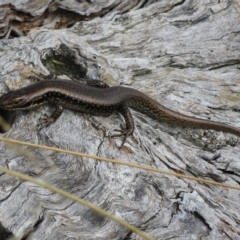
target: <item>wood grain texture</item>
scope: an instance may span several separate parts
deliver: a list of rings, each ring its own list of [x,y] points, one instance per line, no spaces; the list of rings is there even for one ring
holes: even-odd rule
[[[33,29],[41,28],[48,29],[62,29],[71,26],[78,21],[89,20],[97,17],[101,17],[111,12],[125,13],[133,9],[137,9],[145,7],[157,1],[157,0],[146,1],[140,0],[104,0],[98,1],[80,0],[41,0],[37,1],[25,0],[2,0],[0,3],[0,38],[12,38],[18,36],[25,36]]]
[[[240,7],[237,1],[197,1],[163,0],[126,13],[110,12],[103,17],[75,24],[71,29],[31,31],[27,37],[1,41],[0,71],[1,93],[3,93],[5,84],[12,90],[32,83],[26,76],[32,70],[37,70],[47,74],[48,70],[59,72],[61,69],[76,76],[79,68],[79,76],[98,78],[112,85],[125,85],[140,90],[165,106],[188,115],[227,123],[240,128],[239,116],[240,90],[239,80],[240,72]],[[239,239],[240,206],[239,192],[159,174],[57,153],[24,147],[18,148],[0,143],[0,164],[43,180],[85,199],[124,219],[157,239]],[[240,179],[240,151],[239,139],[234,136],[217,132],[185,129],[154,120],[140,113],[132,111],[136,127],[133,137],[128,138],[122,150],[117,148],[121,143],[121,138],[110,141],[106,136],[124,122],[117,114],[110,117],[88,116],[66,109],[60,118],[51,126],[39,132],[37,128],[38,119],[45,112],[49,114],[51,107],[46,106],[32,111],[18,112],[13,127],[3,136],[83,152],[125,161],[188,174],[238,186]],[[20,240],[24,235],[28,240],[55,239],[139,239],[135,234],[81,206],[32,184],[19,181],[2,173],[0,177],[0,224]],[[58,68],[52,59],[66,64]],[[67,69],[69,62],[71,67]]]

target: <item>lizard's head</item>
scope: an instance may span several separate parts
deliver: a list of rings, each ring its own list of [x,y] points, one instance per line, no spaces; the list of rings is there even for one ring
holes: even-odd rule
[[[0,108],[8,110],[12,110],[28,108],[30,105],[31,107],[31,101],[29,101],[29,97],[27,96],[27,92],[23,89],[18,89],[20,90],[12,91],[11,91],[3,95],[0,99]]]

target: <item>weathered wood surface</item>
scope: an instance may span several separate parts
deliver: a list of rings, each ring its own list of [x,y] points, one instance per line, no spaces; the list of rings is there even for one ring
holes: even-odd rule
[[[120,85],[129,86],[142,91],[167,107],[189,115],[224,122],[240,128],[239,116],[240,90],[240,7],[237,1],[194,1],[166,0],[151,4],[146,7],[123,14],[115,12],[110,13],[103,17],[76,24],[71,30],[41,30],[33,31],[26,37],[1,41],[1,93],[6,83],[12,90],[31,83],[26,77],[26,73],[33,69],[48,73],[47,69],[57,69],[50,59],[71,63],[74,74],[76,69],[75,64],[79,65],[79,76],[96,77],[112,85]],[[156,239],[240,239],[240,209],[239,192],[169,176],[58,153],[23,147],[17,149],[1,143],[1,165],[31,175],[77,195],[111,212],[143,230]],[[218,132],[186,129],[153,120],[143,114],[133,111],[136,128],[133,137],[129,137],[122,150],[117,149],[121,142],[121,138],[110,141],[105,135],[124,123],[117,114],[110,117],[86,116],[78,112],[65,110],[60,118],[51,126],[41,131],[36,130],[38,119],[45,112],[49,113],[53,108],[46,106],[33,111],[18,112],[13,127],[4,136],[46,145],[69,149],[172,171],[179,171],[186,174],[218,181],[238,186],[240,179],[240,150],[239,139],[232,135]],[[25,235],[27,240],[39,239],[139,239],[135,234],[81,206],[32,184],[15,179],[3,173],[0,177],[0,223],[20,239]],[[30,160],[24,150],[34,156]]]
[[[132,9],[136,9],[148,6],[150,4],[151,4],[157,0],[148,1],[136,0],[108,0],[96,1],[80,0],[82,1],[74,0],[40,0],[36,1],[28,0],[0,0],[0,37],[10,38],[13,36],[25,36],[33,29],[39,28],[50,29],[59,29],[68,27],[77,21],[84,20],[89,20],[99,16],[102,16],[110,12],[118,11],[120,13],[126,12]]]

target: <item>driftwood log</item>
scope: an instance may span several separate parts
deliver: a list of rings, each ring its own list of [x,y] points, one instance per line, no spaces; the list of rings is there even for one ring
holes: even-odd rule
[[[140,8],[124,11],[109,10],[107,14],[85,22],[79,22],[69,29],[53,30],[44,29],[33,30],[25,37],[1,40],[0,73],[1,93],[31,84],[33,80],[28,77],[32,70],[43,74],[54,73],[66,78],[97,78],[111,85],[122,85],[138,89],[167,107],[191,116],[223,122],[240,128],[240,6],[238,1],[224,0],[220,1],[164,0],[159,2],[151,1]],[[156,239],[240,239],[240,204],[238,191],[170,176],[55,152],[4,144],[0,142],[0,164],[6,167],[48,182],[107,210],[144,231]],[[135,130],[133,136],[128,138],[123,148],[119,150],[122,138],[109,139],[110,134],[124,122],[117,113],[109,117],[89,116],[66,109],[58,120],[48,128],[38,131],[37,124],[42,114],[51,112],[53,107],[47,105],[31,111],[16,111],[15,120],[10,130],[2,135],[6,137],[82,152],[124,161],[182,173],[238,186],[240,181],[240,146],[238,138],[230,134],[207,130],[195,130],[154,120],[141,113],[132,111],[135,123]],[[21,181],[6,174],[0,174],[0,237],[13,236],[17,239],[37,240],[46,239],[140,239],[137,235],[82,206],[60,196],[28,182]]]

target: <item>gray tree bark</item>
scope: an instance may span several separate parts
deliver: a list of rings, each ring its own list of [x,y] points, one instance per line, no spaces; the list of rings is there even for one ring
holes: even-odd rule
[[[25,76],[32,70],[46,74],[50,72],[80,78],[99,78],[112,86],[117,85],[127,86],[140,90],[166,107],[191,116],[223,122],[240,128],[239,117],[240,35],[240,5],[238,1],[222,0],[223,1],[162,0],[125,13],[112,10],[101,18],[75,24],[71,29],[53,30],[41,29],[29,32],[28,36],[9,40],[1,40],[0,76],[2,93],[6,91],[6,86],[12,90],[30,84],[31,80]],[[240,204],[238,191],[200,183],[175,177],[64,154],[25,147],[17,148],[1,143],[0,148],[1,155],[0,164],[9,168],[48,182],[97,205],[141,229],[156,239],[240,239]],[[135,130],[133,136],[128,138],[123,148],[119,150],[122,138],[114,138],[110,141],[107,136],[125,122],[116,114],[109,117],[88,116],[66,109],[58,120],[48,128],[38,131],[37,124],[42,114],[53,111],[52,106],[44,106],[31,111],[18,111],[13,126],[4,136],[15,139],[73,150],[124,161],[182,173],[238,186],[240,179],[240,147],[238,138],[230,134],[207,130],[195,130],[154,120],[139,112],[132,111],[135,123]],[[43,239],[138,239],[140,238],[126,229],[80,205],[28,182],[24,182],[2,173],[0,179],[0,223],[18,239],[38,240]]]

